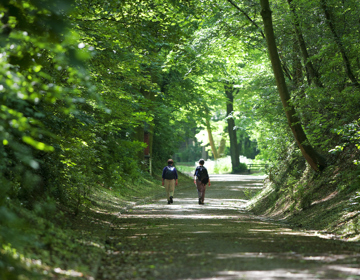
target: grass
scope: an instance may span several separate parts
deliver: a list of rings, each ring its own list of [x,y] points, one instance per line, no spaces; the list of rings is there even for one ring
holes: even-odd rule
[[[196,167],[194,164],[194,166],[180,165],[176,165],[176,169],[181,172],[186,173],[191,172],[193,173]]]
[[[353,158],[360,153],[358,150],[349,150],[343,153],[340,157],[319,174],[306,165],[300,163],[294,154],[279,165],[280,167],[272,178],[268,178],[266,182],[265,187],[261,193],[249,203],[249,209],[256,215],[264,215],[285,220],[293,227],[308,230],[316,230],[319,235],[326,235],[330,234],[338,238],[351,241],[360,240],[360,203],[358,187],[360,182],[360,168],[353,164]],[[305,161],[298,155],[301,161]]]

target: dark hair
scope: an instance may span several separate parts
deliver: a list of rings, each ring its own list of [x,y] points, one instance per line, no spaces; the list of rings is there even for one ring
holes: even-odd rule
[[[174,160],[170,159],[166,162],[169,164],[173,163],[173,161]]]
[[[200,159],[199,162],[199,164],[204,164],[205,160],[204,162],[204,159]]]

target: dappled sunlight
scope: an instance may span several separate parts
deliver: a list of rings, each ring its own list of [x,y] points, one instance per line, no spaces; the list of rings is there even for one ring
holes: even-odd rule
[[[335,191],[333,192],[327,196],[319,200],[314,201],[310,204],[313,205],[327,201],[333,198],[335,198],[338,193],[338,191]]]
[[[230,185],[228,181],[225,186],[219,185],[223,188],[229,188],[236,187],[242,189],[260,189],[258,188],[262,189],[263,188],[263,184],[261,183],[251,183],[243,184],[239,184],[239,182],[229,182],[231,183]]]
[[[276,230],[272,229],[251,229],[248,231],[253,232],[273,232]]]
[[[257,253],[249,252],[243,252],[245,253],[241,253],[225,254],[219,254],[215,257],[218,259],[225,259],[242,258],[265,258],[269,256],[271,254],[264,254],[260,252],[261,253],[255,252]]]
[[[155,219],[165,218],[178,219],[229,219],[229,215],[225,215],[199,214],[177,214],[179,215],[173,214],[168,214],[170,215],[162,214],[145,214],[147,215],[139,214],[130,214],[126,215],[126,218],[133,218],[150,219],[148,218]],[[230,216],[233,218],[241,218],[245,216],[241,215],[235,215],[237,214]]]
[[[314,261],[327,262],[336,262],[336,261],[348,259],[350,257],[359,257],[359,255],[354,256],[344,255],[338,255],[330,254],[332,255],[327,255],[309,256],[305,256],[301,258],[304,260]]]
[[[265,179],[268,176],[256,176],[256,177],[249,175],[230,174],[210,174],[211,182],[219,182],[217,181],[223,182],[227,182],[232,181],[237,182],[241,181],[245,183],[246,185],[246,181],[253,181],[257,180],[257,181]]]
[[[349,264],[358,262],[360,255],[335,244],[331,240],[319,239],[319,232],[295,231],[266,217],[256,217],[245,211],[245,206],[248,200],[244,199],[246,189],[255,192],[262,187],[260,181],[245,175],[227,175],[228,181],[219,180],[206,190],[205,205],[199,205],[195,188],[175,191],[174,203],[169,205],[164,198],[147,204],[137,205],[113,219],[112,233],[108,238],[115,248],[107,252],[122,275],[129,275],[121,279],[186,279],[190,280],[209,279],[237,280],[242,279],[269,279],[273,280],[284,279],[341,279],[353,275],[360,275],[359,269]],[[143,271],[145,276],[137,277],[139,271]],[[232,181],[236,178],[241,178],[241,182]]]
[[[331,265],[326,268],[342,272],[349,274],[356,275],[360,275],[360,268],[348,267],[350,266],[344,265]]]
[[[230,186],[227,188],[231,191],[237,191],[252,190],[258,190],[263,188],[261,187],[251,187],[235,186]]]
[[[298,231],[286,228],[279,228],[273,227],[275,228],[267,229],[262,228],[260,229],[249,229],[249,232],[257,233],[266,232],[274,234],[272,235],[287,236],[312,237],[330,240],[334,238],[334,234],[326,234],[322,233],[319,231]]]
[[[260,252],[241,252],[243,253],[221,254],[216,255],[216,259],[222,259],[245,258],[256,258],[279,259],[287,259],[303,261],[313,261],[322,263],[323,262],[329,263],[356,257],[360,257],[359,255],[347,255],[343,254],[339,255],[334,254],[328,255],[329,254],[315,255],[310,256],[298,253],[292,252],[281,253],[275,252],[270,253]]]
[[[94,280],[94,278],[86,273],[74,269],[66,268],[59,267],[59,264],[54,265],[50,265],[47,259],[35,259],[26,257],[22,254],[18,253],[14,248],[11,248],[9,243],[9,245],[4,245],[0,250],[1,256],[12,257],[18,263],[17,270],[21,266],[21,270],[30,270],[33,272],[37,271],[42,274],[44,279],[61,279],[70,279],[65,277],[71,277],[71,279],[81,279]],[[10,279],[15,279],[14,277],[8,278],[2,278],[0,273],[0,278],[5,280]],[[29,278],[20,276],[16,279],[31,279]],[[85,244],[88,245],[96,245],[97,248],[101,246],[97,244]],[[10,268],[15,269],[14,266]]]
[[[237,187],[243,189],[250,189],[255,188],[253,189],[263,188],[263,185],[261,184],[250,182],[252,183],[243,184],[239,184],[239,182],[222,182],[220,183],[214,183],[213,182],[212,187],[221,187],[222,189],[226,189],[234,187]]]
[[[79,277],[83,278],[83,273],[73,270],[67,270],[59,268],[55,268],[54,271],[55,273],[67,276],[74,277]],[[94,279],[92,276],[91,279]]]
[[[268,270],[267,269],[261,270],[227,270],[219,271],[215,273],[208,277],[189,277],[185,279],[191,280],[193,279],[200,280],[238,280],[242,279],[253,280],[267,280],[290,279],[308,279],[306,280],[324,279],[321,277],[326,277],[325,279],[356,279],[352,276],[360,275],[360,269],[344,266],[339,266],[325,266],[320,270],[314,271],[310,269],[293,269],[283,268]],[[339,278],[334,278],[333,274],[337,272],[343,272],[343,277]],[[347,276],[351,278],[342,278]]]
[[[205,205],[199,205],[197,199],[183,198],[179,199],[175,197],[174,199],[174,203],[170,205],[167,204],[165,200],[163,204],[158,203],[156,204],[152,204],[140,205],[136,207],[137,217],[140,217],[141,215],[145,215],[148,217],[153,214],[157,212],[161,212],[163,216],[175,217],[177,212],[186,213],[191,212],[195,213],[199,211],[226,210],[240,210],[244,208],[247,200],[243,199],[216,199],[206,198]],[[135,215],[130,212],[122,215],[128,217]],[[147,212],[143,214],[140,214],[142,210]]]
[[[262,270],[246,271],[221,271],[216,274],[216,280],[229,280],[250,279],[259,279],[263,280],[282,279],[314,279],[315,275],[313,275],[305,271],[290,270],[284,269],[277,269],[273,270],[266,270],[260,271]],[[197,280],[207,280],[214,279],[211,277],[209,278],[200,278]]]
[[[293,232],[292,229],[284,228],[272,227],[274,228],[268,229],[261,228],[259,229],[250,229],[249,232],[274,232],[282,234],[285,234],[289,232]]]
[[[97,247],[103,249],[104,249],[104,246],[99,244],[99,243],[91,241],[83,240],[75,240],[75,241],[87,246],[92,246]]]
[[[93,216],[90,222],[90,223],[101,224],[106,224],[110,225],[112,223],[109,221],[107,221],[100,218],[95,218]],[[107,214],[110,215],[110,214],[111,213]]]

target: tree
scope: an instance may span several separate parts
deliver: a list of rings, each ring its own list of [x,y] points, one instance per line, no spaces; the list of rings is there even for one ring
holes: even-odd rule
[[[225,84],[224,89],[227,99],[226,109],[227,115],[228,128],[228,132],[230,139],[230,152],[232,168],[232,172],[237,173],[235,172],[239,172],[240,164],[240,156],[238,146],[237,136],[236,132],[236,128],[233,113],[234,115],[234,110],[233,106],[234,102],[234,93],[235,91],[232,84],[231,83],[229,84]]]
[[[288,3],[290,7],[290,9],[293,15],[293,20],[295,32],[297,39],[301,52],[305,66],[305,68],[308,74],[309,79],[309,83],[314,82],[316,86],[320,87],[324,87],[323,86],[320,80],[320,75],[314,66],[309,55],[303,35],[300,27],[299,20],[293,0],[288,0]]]
[[[320,4],[322,9],[323,9],[324,15],[325,13],[326,22],[331,32],[338,47],[344,62],[345,70],[347,75],[352,82],[356,87],[360,87],[360,86],[352,70],[351,64],[347,54],[343,43],[341,38],[338,35],[335,29],[335,24],[331,11],[330,7],[327,5],[327,1],[325,0],[320,0]]]
[[[290,97],[285,80],[279,57],[276,45],[272,23],[270,6],[268,0],[262,0],[260,1],[262,9],[261,13],[263,20],[269,54],[273,69],[279,94],[283,105],[288,122],[297,143],[303,155],[312,168],[317,171],[323,169],[326,165],[325,161],[313,148],[307,138],[299,119],[296,115],[295,109],[290,102]]]

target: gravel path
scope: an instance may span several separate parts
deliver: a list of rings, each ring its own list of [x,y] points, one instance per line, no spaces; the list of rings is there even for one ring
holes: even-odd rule
[[[224,280],[247,279],[360,279],[360,250],[359,245],[321,238],[309,233],[294,231],[277,222],[254,216],[243,209],[250,190],[259,190],[262,185],[262,177],[242,175],[212,175],[211,179],[212,185],[206,189],[205,205],[197,205],[197,193],[194,185],[175,192],[174,204],[167,206],[165,198],[148,204],[137,206],[127,213],[122,213],[112,225],[108,239],[109,247],[99,268],[97,279],[220,279]]]

